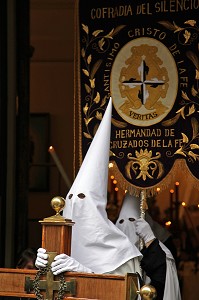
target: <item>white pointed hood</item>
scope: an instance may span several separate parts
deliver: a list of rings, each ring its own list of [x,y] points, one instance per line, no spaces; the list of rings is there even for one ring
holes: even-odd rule
[[[137,197],[133,196],[128,193],[126,193],[123,203],[116,225],[119,229],[127,235],[132,244],[136,245],[139,249],[139,238],[136,233],[135,230],[134,220],[139,218],[140,216],[140,207],[141,201],[139,197]],[[159,239],[159,243],[161,247],[166,254],[168,258],[173,259],[173,257],[170,251],[161,241],[154,231],[153,225],[154,223],[147,211],[146,213],[146,220],[149,224],[154,233],[155,237]],[[164,230],[163,226],[161,230]],[[159,227],[161,227],[160,224]]]
[[[122,206],[116,225],[121,231],[125,233],[133,245],[136,245],[139,249],[139,238],[136,233],[135,230],[134,220],[138,219],[140,216],[140,198],[131,195],[127,192],[124,198]]]
[[[110,140],[111,125],[112,101],[110,98],[106,111],[94,138],[88,150],[81,167],[73,184],[66,198],[66,204],[64,209],[63,216],[67,218],[72,219],[75,223],[72,234],[72,243],[71,256],[96,273],[104,273],[112,271],[132,258],[142,254],[135,247],[134,252],[130,242],[126,235],[121,232],[108,218],[106,213],[107,197],[108,171]]]

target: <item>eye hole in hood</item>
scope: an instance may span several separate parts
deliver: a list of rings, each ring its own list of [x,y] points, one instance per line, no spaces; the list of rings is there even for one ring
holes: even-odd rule
[[[82,193],[81,193],[77,195],[80,199],[84,199],[86,196]]]

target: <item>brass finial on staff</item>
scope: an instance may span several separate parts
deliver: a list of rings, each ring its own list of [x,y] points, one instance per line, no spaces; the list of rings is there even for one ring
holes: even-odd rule
[[[65,205],[65,199],[59,196],[54,197],[51,201],[51,207],[55,210],[56,214],[50,217],[44,218],[43,221],[38,221],[41,222],[65,222],[66,220],[62,215],[61,217],[60,213],[63,209]]]

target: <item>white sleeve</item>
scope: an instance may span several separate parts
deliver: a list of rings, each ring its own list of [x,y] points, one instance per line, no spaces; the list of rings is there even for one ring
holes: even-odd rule
[[[110,272],[107,272],[107,274],[122,275],[126,275],[128,273],[134,273],[138,272],[140,275],[141,276],[140,262],[139,261],[138,257],[134,257],[136,258],[131,259],[123,264],[124,265],[121,265],[116,269]]]

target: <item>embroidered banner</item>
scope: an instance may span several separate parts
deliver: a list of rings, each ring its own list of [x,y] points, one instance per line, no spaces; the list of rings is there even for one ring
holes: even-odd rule
[[[133,190],[145,189],[150,192],[158,185],[164,184],[176,165],[177,160],[186,165],[188,171],[198,180],[199,176],[199,61],[198,54],[199,50],[198,37],[199,32],[198,17],[199,0],[127,1],[123,0],[113,1],[98,0],[89,2],[81,0],[76,2],[76,79],[76,90],[75,101],[78,105],[78,142],[80,163],[85,155],[102,118],[110,96],[113,101],[113,109],[110,159],[114,164],[114,171],[123,187]]]

